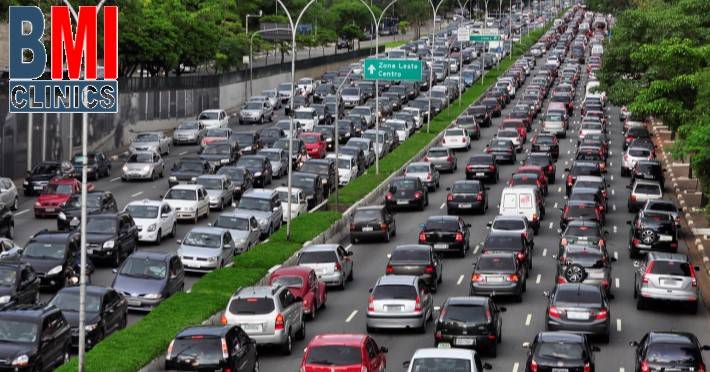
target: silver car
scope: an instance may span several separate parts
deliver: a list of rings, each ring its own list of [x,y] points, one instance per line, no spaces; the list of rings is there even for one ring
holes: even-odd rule
[[[416,177],[420,179],[422,183],[426,185],[430,191],[435,191],[439,187],[440,173],[435,168],[432,163],[428,162],[412,162],[406,167],[404,175],[407,177]]]
[[[261,233],[261,238],[266,239],[276,230],[280,227],[283,221],[283,211],[278,193],[274,190],[268,189],[259,188],[255,189],[251,189],[245,192],[240,199],[235,213],[243,213],[252,215],[256,217]]]
[[[371,332],[380,329],[415,329],[423,333],[426,332],[427,323],[433,316],[433,297],[423,279],[417,276],[403,275],[387,275],[380,278],[370,292],[366,317],[367,331]]]
[[[687,302],[689,312],[696,313],[699,297],[699,290],[695,272],[698,268],[693,266],[686,254],[673,253],[649,252],[637,268],[634,275],[634,296],[637,300],[637,309],[646,309],[650,302],[655,300],[660,301]]]
[[[274,177],[279,178],[286,175],[288,171],[288,155],[286,151],[282,149],[270,148],[268,149],[264,149],[257,152],[257,155],[265,156],[271,164],[272,169],[272,173]]]
[[[19,198],[17,189],[14,183],[9,178],[1,177],[0,180],[0,203],[9,206],[12,211],[17,210],[19,206]]]
[[[346,251],[340,244],[318,244],[305,247],[298,255],[297,265],[309,267],[314,269],[319,279],[326,283],[329,286],[337,286],[344,289],[347,281],[353,280],[353,261],[351,257],[354,254],[350,251]]]
[[[229,230],[221,228],[211,227],[196,227],[187,233],[183,240],[178,240],[179,247],[177,253],[181,260],[185,271],[202,272],[208,272],[221,267],[232,266],[235,252],[234,244]]]
[[[534,248],[534,231],[527,218],[521,215],[498,215],[492,221],[487,224],[491,234],[498,233],[506,233],[519,232],[521,236],[525,237],[531,250]]]
[[[271,89],[267,90],[264,90],[260,93],[264,96],[268,98],[269,102],[275,110],[276,109],[280,109],[282,105],[280,100],[279,97],[278,91],[275,89]]]
[[[234,190],[234,186],[227,175],[204,175],[197,178],[196,183],[205,187],[208,196],[210,208],[223,210],[225,206],[229,206],[233,202]]]
[[[156,180],[158,177],[163,178],[165,171],[165,163],[161,156],[156,152],[145,152],[141,151],[130,154],[122,168],[121,179],[122,181],[126,181],[139,179],[144,180]]]
[[[457,159],[452,149],[447,148],[443,147],[432,147],[425,156],[424,160],[429,162],[434,165],[435,168],[440,171],[444,171],[455,172],[457,169]]]
[[[257,220],[253,215],[242,213],[223,213],[218,216],[216,220],[211,226],[228,230],[234,243],[236,254],[239,254],[247,251],[259,242],[260,231]]]
[[[239,119],[239,124],[250,123],[258,123],[262,124],[267,121],[271,122],[273,118],[273,108],[267,100],[262,102],[248,102],[239,112],[238,121]]]
[[[179,124],[176,128],[173,133],[173,145],[188,144],[199,144],[207,131],[201,121],[195,120],[189,120]]]
[[[12,240],[5,238],[0,238],[0,260],[8,260],[19,259],[22,253],[23,248],[15,244]]]
[[[632,185],[626,187],[630,189],[630,193],[628,201],[628,208],[629,212],[634,213],[638,211],[648,200],[657,200],[663,198],[663,191],[661,185],[655,181],[638,180]]]
[[[162,155],[165,154],[169,154],[171,139],[163,134],[162,132],[144,132],[142,133],[138,133],[129,146],[129,152],[140,152],[138,151],[156,152]]]
[[[290,354],[293,349],[293,338],[301,340],[306,337],[306,328],[304,318],[303,299],[294,296],[288,288],[280,285],[274,286],[261,286],[247,287],[240,290],[232,296],[222,317],[222,324],[238,325],[259,345],[278,345],[284,354]]]

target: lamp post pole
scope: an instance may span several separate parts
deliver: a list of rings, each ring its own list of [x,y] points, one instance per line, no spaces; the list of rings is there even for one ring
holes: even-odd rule
[[[249,95],[252,96],[253,76],[253,65],[252,61],[253,55],[253,40],[256,35],[268,32],[290,31],[289,29],[283,28],[273,28],[269,29],[259,30],[253,33],[250,37],[250,49],[249,64],[250,68],[249,79]]]
[[[292,190],[292,176],[293,162],[292,158],[293,140],[293,119],[295,88],[295,79],[296,39],[297,27],[303,16],[307,10],[316,0],[310,0],[299,13],[295,23],[288,9],[281,0],[276,0],[278,4],[282,7],[288,19],[291,31],[292,42],[291,45],[291,85],[290,114],[289,131],[291,134],[289,137],[288,148],[289,160],[288,164],[287,187],[288,191],[287,216],[287,240],[290,240],[291,232],[292,206],[292,200],[291,196]]]
[[[481,77],[480,75],[481,85],[485,84],[484,83],[485,67],[484,63],[485,57],[485,52],[487,52],[487,44],[488,43],[484,42],[484,52],[481,57]],[[485,0],[484,5],[485,3],[485,10],[483,20],[481,24],[481,29],[480,33],[483,34],[484,26],[485,25],[487,25],[488,9],[488,1],[490,0]]]
[[[259,11],[258,15],[246,14],[245,18],[245,31],[246,35],[249,35],[249,19],[250,17],[257,18],[262,16],[263,14],[262,10],[259,10]],[[251,49],[251,44],[250,46],[250,57],[249,61],[250,71],[250,79],[249,83],[248,96],[252,96],[252,79],[251,81],[252,67],[253,63]],[[245,83],[245,98],[244,96],[245,101],[248,99],[247,94],[247,86]]]
[[[441,0],[435,7],[433,0],[429,0],[433,12],[432,27],[431,33],[432,41],[430,49],[431,57],[431,66],[429,66],[429,75],[428,98],[427,128],[427,133],[430,133],[430,124],[432,117],[431,101],[432,97],[433,79],[433,53],[435,41],[436,27],[436,19],[439,8],[445,0]]]
[[[379,79],[375,79],[375,105],[376,103],[375,128],[376,132],[375,139],[375,169],[376,175],[379,175],[379,159],[380,155],[379,153],[380,143],[379,120],[380,116],[379,105]],[[373,18],[375,29],[375,37],[376,41],[375,48],[375,58],[377,58],[379,51],[379,26],[383,16],[385,15],[388,8],[395,4],[398,0],[392,0],[382,11],[378,19],[376,16],[371,6],[367,4],[364,0],[359,0],[369,11]]]
[[[460,61],[458,74],[459,72],[459,78],[460,78],[458,83],[459,89],[459,97],[458,102],[460,107],[462,100],[462,81],[463,83],[462,69],[463,61],[462,63],[463,47],[463,41],[459,41],[459,49]],[[461,23],[459,27],[464,27],[465,16],[464,15],[464,9],[470,0],[466,0],[463,4],[460,0],[457,1],[460,7],[461,13]]]
[[[347,82],[353,72],[352,67],[348,72],[348,73],[343,80],[336,90],[335,94],[336,98],[335,118],[334,131],[335,129],[334,147],[336,167],[336,171],[339,167],[339,151],[338,153],[339,139],[338,123],[339,119],[339,101],[338,97],[344,84]],[[335,190],[335,201],[336,211],[339,211],[339,174],[338,177],[338,184]]]

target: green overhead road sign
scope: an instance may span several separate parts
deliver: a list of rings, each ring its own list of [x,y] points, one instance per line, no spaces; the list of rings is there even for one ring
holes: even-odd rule
[[[385,59],[367,58],[364,63],[364,80],[403,80],[418,81],[422,80],[422,61],[413,59]]]
[[[491,35],[471,34],[470,37],[469,41],[480,42],[484,42],[497,41],[501,40],[501,36],[499,35]]]

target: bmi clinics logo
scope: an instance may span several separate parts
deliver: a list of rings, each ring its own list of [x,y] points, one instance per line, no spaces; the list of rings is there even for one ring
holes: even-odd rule
[[[9,111],[15,113],[116,113],[118,109],[118,8],[114,6],[80,6],[78,13],[67,2],[67,6],[51,6],[49,38],[50,51],[45,50],[45,17],[40,8],[33,6],[9,6]],[[103,13],[103,69],[97,67],[98,17],[100,9]],[[48,53],[50,58],[50,72],[46,73]]]

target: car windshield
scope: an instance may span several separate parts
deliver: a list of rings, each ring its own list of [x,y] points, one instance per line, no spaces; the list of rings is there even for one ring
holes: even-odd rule
[[[597,165],[585,164],[583,165],[575,165],[571,170],[570,174],[574,176],[585,175],[600,175],[601,173],[599,168]]]
[[[58,166],[53,164],[52,165],[46,164],[41,164],[39,165],[38,165],[32,169],[32,174],[48,174],[56,172],[58,170]]]
[[[229,155],[231,150],[231,146],[228,144],[211,144],[204,147],[202,154],[209,155]]]
[[[305,119],[310,120],[314,118],[313,113],[314,112],[309,110],[306,110],[302,111],[295,111],[294,116],[295,119]]]
[[[205,187],[206,189],[211,190],[222,190],[223,188],[223,181],[222,179],[214,178],[205,178],[199,177],[201,178],[198,178],[196,183]]]
[[[429,173],[430,169],[431,168],[427,165],[421,164],[417,164],[413,165],[409,165],[404,172],[409,173]]]
[[[89,218],[86,223],[86,233],[112,234],[116,234],[116,220],[113,218]]]
[[[245,110],[261,110],[263,107],[263,103],[259,102],[251,102],[246,105]]]
[[[436,357],[431,358],[415,358],[410,367],[412,372],[471,372],[471,361],[467,359]]]
[[[136,219],[140,218],[149,219],[153,219],[158,217],[159,210],[158,206],[134,205],[127,205],[126,209],[132,218]]]
[[[452,304],[447,306],[446,306],[442,312],[441,317],[445,323],[447,321],[477,323],[484,323],[488,321],[487,308],[484,304]]]
[[[292,84],[290,83],[280,83],[278,86],[278,91],[282,91],[289,90],[289,92],[292,88]]]
[[[159,141],[159,137],[157,134],[145,133],[143,134],[139,134],[135,137],[134,142],[157,142]]]
[[[72,160],[72,163],[76,165],[80,165],[83,163],[83,159],[84,159],[83,155],[75,155]],[[96,158],[94,154],[90,154],[86,157],[88,157],[88,164],[93,164],[96,162]]]
[[[288,202],[288,192],[286,191],[279,191],[278,194],[279,194],[279,198],[281,202],[286,203]],[[291,194],[291,203],[299,203],[298,196],[295,192]]]
[[[157,260],[146,258],[129,257],[124,263],[119,272],[119,274],[125,276],[152,279],[164,279],[167,274],[167,266],[165,262],[161,260]]]
[[[492,234],[488,236],[485,242],[486,249],[491,250],[519,250],[523,248],[524,242],[521,236],[517,234],[511,235],[504,235]]]
[[[492,228],[496,230],[513,231],[525,230],[525,223],[523,220],[509,219],[498,219],[493,222]]]
[[[237,298],[230,302],[229,307],[229,312],[233,314],[242,315],[258,315],[271,313],[275,308],[273,299],[266,297],[254,297],[250,298]]]
[[[50,302],[50,304],[55,306],[64,312],[79,312],[79,291],[65,291],[59,291]],[[93,295],[88,292],[85,297],[86,311],[92,313],[99,313],[101,306],[101,295]]]
[[[306,161],[302,167],[303,172],[319,174],[326,174],[328,173],[330,168],[329,164],[315,163],[310,161]]]
[[[480,192],[482,188],[480,183],[476,182],[456,182],[453,186],[451,190],[452,193],[475,193]]]
[[[338,158],[338,168],[340,169],[344,169],[348,170],[351,169],[352,165],[351,160],[349,159]]]
[[[337,263],[338,259],[335,251],[305,251],[300,254],[298,261],[298,264],[307,264],[330,263]]]
[[[176,130],[195,130],[199,129],[199,123],[197,122],[184,122],[180,124],[179,124]]]
[[[418,249],[398,248],[393,251],[390,258],[390,262],[394,263],[401,262],[430,262],[430,252],[425,249]]]
[[[87,208],[100,208],[103,194],[90,193],[92,194],[87,194]],[[81,194],[72,194],[64,206],[69,209],[77,209],[81,207]]]
[[[257,155],[263,156],[270,160],[271,161],[279,161],[282,159],[281,154],[280,152],[270,151],[261,151]]]
[[[65,255],[66,245],[65,243],[36,242],[35,242],[29,242],[25,247],[22,253],[23,257],[37,258],[54,259],[63,259]]]
[[[597,152],[585,151],[586,152],[581,152],[577,154],[576,160],[591,161],[599,161],[603,160],[602,156],[601,154]]]
[[[221,175],[223,174],[228,176],[232,181],[243,181],[244,177],[244,170],[242,169],[231,167],[221,167],[216,174]]]
[[[279,276],[272,281],[272,285],[278,284],[286,287],[295,288],[301,288],[303,285],[303,278],[299,276],[293,276],[286,275],[282,276]]]
[[[477,263],[476,267],[477,271],[504,272],[515,271],[515,264],[514,257],[510,256],[497,256],[481,255]]]
[[[391,284],[389,285],[379,285],[374,288],[372,295],[375,300],[392,299],[407,299],[414,300],[417,296],[417,292],[415,287],[411,285],[397,285]]]
[[[226,137],[229,135],[229,131],[227,129],[223,128],[212,128],[207,131],[206,136],[209,137]]]
[[[321,139],[321,137],[320,136],[312,135],[305,135],[301,136],[301,138],[305,143],[309,144],[318,143]]]
[[[229,216],[225,215],[220,215],[212,226],[227,229],[247,231],[249,230],[249,219],[244,217]]]
[[[652,342],[648,346],[646,353],[646,359],[651,363],[670,363],[675,365],[686,364],[701,360],[698,354],[695,346],[689,343],[656,342]]]
[[[37,341],[38,331],[38,324],[35,322],[31,322],[7,319],[0,319],[0,342],[13,343],[34,343]]]
[[[567,252],[565,256],[569,263],[572,263],[580,265],[586,268],[590,268],[595,269],[602,268],[605,266],[603,253],[599,250],[592,247],[591,249],[584,249],[573,252]]]
[[[196,232],[192,231],[185,238],[182,243],[184,245],[207,248],[220,248],[222,240],[222,235],[213,233],[203,232]]]
[[[594,290],[582,287],[578,287],[576,284],[569,287],[559,287],[555,295],[555,303],[569,303],[576,304],[599,305],[603,304],[600,290]]]
[[[560,341],[561,342],[544,342],[538,343],[535,351],[535,355],[542,360],[543,358],[557,360],[576,360],[583,359],[585,355],[584,349],[581,344],[577,343],[564,342]]]
[[[268,128],[259,132],[261,137],[271,137],[278,138],[282,137],[281,133],[282,133],[280,129],[276,128]]]
[[[192,162],[182,162],[178,165],[177,170],[188,172],[202,172],[203,170],[203,164],[200,162],[196,162],[190,161]]]
[[[431,158],[444,157],[448,157],[449,155],[449,151],[445,149],[433,149],[428,152],[427,156]]]
[[[197,200],[197,194],[195,190],[174,189],[170,189],[164,198],[167,200],[186,200],[193,201]]]
[[[127,163],[153,163],[153,154],[147,153],[133,153],[135,154],[131,154],[127,160]]]
[[[651,155],[651,151],[647,149],[643,148],[631,148],[627,151],[629,156],[638,157],[648,157]]]
[[[258,168],[263,166],[263,162],[261,158],[245,157],[243,157],[239,160],[238,165],[247,168]]]
[[[74,189],[72,185],[70,184],[49,184],[46,189],[45,193],[48,194],[64,194],[62,195],[72,194]]]
[[[194,365],[217,365],[223,361],[221,338],[214,336],[203,336],[201,335],[184,338],[177,338],[172,344],[172,348],[171,357],[180,361],[188,361]]]
[[[324,345],[310,348],[305,363],[311,365],[342,366],[349,366],[356,365],[359,367],[362,363],[362,352],[360,348],[355,346],[335,345]]]
[[[217,112],[203,112],[199,115],[198,120],[214,120],[218,119],[218,115],[219,116]]]
[[[0,286],[5,287],[14,287],[16,280],[16,267],[2,266],[0,269]]]
[[[634,194],[639,194],[658,195],[662,195],[662,192],[659,184],[637,184],[634,190]]]
[[[365,209],[363,210],[356,210],[353,219],[354,222],[362,222],[379,221],[382,217],[382,211],[378,209]]]
[[[270,199],[263,198],[249,197],[245,197],[243,196],[239,202],[238,208],[242,209],[251,210],[263,211],[268,212],[272,211]]]

